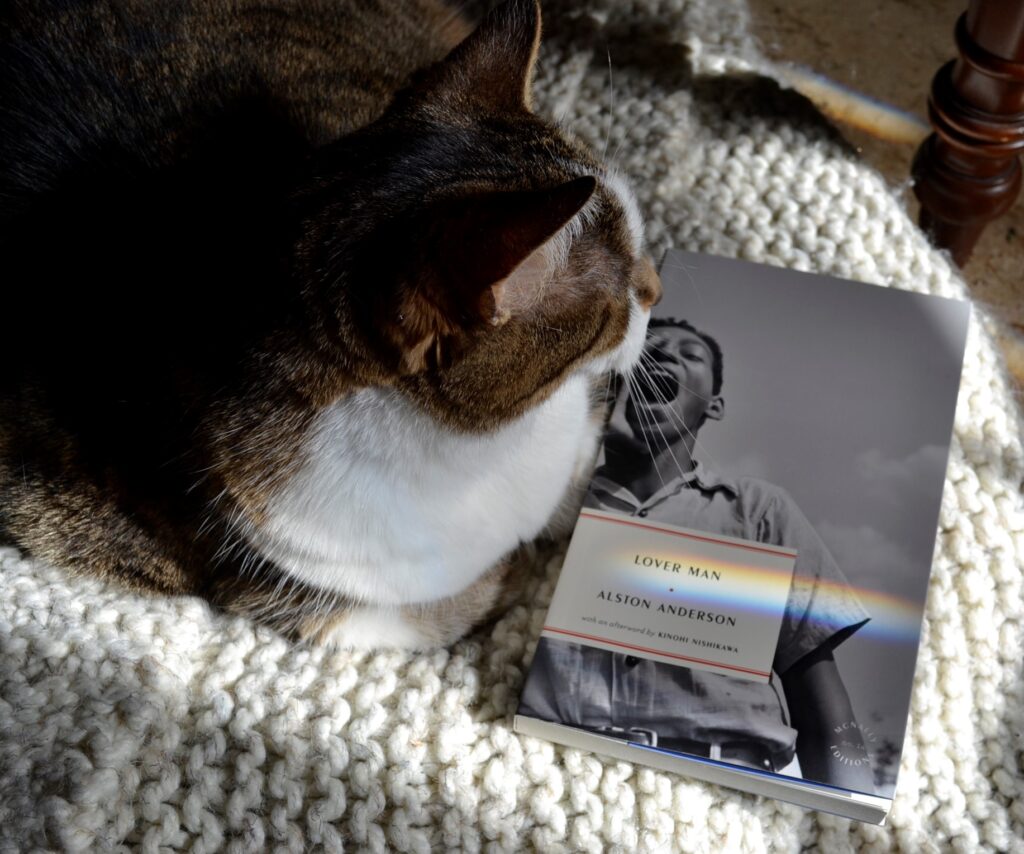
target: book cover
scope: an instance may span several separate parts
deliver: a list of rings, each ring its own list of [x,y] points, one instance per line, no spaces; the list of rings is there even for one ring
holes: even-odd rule
[[[905,731],[969,318],[967,303],[694,253],[670,251],[660,268],[665,295],[653,313],[643,358],[631,376],[608,384],[612,407],[601,451],[514,719],[516,731],[866,821],[883,822],[892,801]]]

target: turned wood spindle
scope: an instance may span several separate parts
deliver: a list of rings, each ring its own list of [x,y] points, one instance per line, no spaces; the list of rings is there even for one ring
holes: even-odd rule
[[[938,246],[950,249],[957,264],[964,265],[986,224],[1005,213],[1013,205],[1021,186],[1021,167],[1017,156],[1024,150],[1024,0],[972,0],[956,25],[956,42],[960,57],[942,67],[934,77],[928,107],[934,131],[919,148],[912,168],[916,194],[921,204],[920,223]]]

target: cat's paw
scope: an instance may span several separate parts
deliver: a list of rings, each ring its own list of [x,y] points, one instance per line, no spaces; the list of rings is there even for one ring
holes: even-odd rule
[[[357,650],[382,649],[388,648],[395,649],[420,650],[436,647],[439,643],[400,610],[370,607],[356,607],[307,624],[299,632],[301,637],[331,648]]]
[[[521,548],[484,573],[460,593],[433,601],[407,605],[396,608],[362,605],[343,608],[307,619],[300,627],[298,633],[301,638],[336,648],[351,649],[376,649],[385,648],[415,650],[435,649],[453,644],[474,628],[494,617],[517,600],[528,573],[524,563],[535,551],[533,545]]]

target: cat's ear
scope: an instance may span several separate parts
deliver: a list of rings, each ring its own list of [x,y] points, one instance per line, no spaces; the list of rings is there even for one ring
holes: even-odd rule
[[[443,339],[452,335],[500,326],[540,302],[550,281],[555,254],[546,245],[587,205],[597,186],[595,177],[586,176],[544,190],[484,193],[459,198],[429,211],[430,224],[419,230],[424,243],[421,252],[426,274],[418,286],[408,293],[400,309],[404,372],[414,373],[425,368],[430,360],[441,364]]]
[[[488,104],[501,110],[530,108],[532,79],[541,35],[541,16],[538,0],[509,0],[489,12],[476,30],[460,43],[436,70],[435,85],[439,92],[463,102]]]
[[[597,182],[593,176],[585,176],[545,190],[491,193],[461,200],[458,213],[444,220],[442,242],[444,271],[442,280],[452,293],[471,324],[481,322],[493,326],[500,325],[525,307],[535,303],[550,273],[551,255],[543,251],[546,243],[567,225],[584,207],[593,195]]]

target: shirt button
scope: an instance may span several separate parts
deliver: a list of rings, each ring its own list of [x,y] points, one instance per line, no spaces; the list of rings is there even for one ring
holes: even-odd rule
[[[638,513],[637,515],[641,517],[647,517],[648,513],[648,509],[641,509]]]
[[[634,656],[627,656],[625,659],[625,665],[631,668],[636,666],[639,662],[639,658]]]

